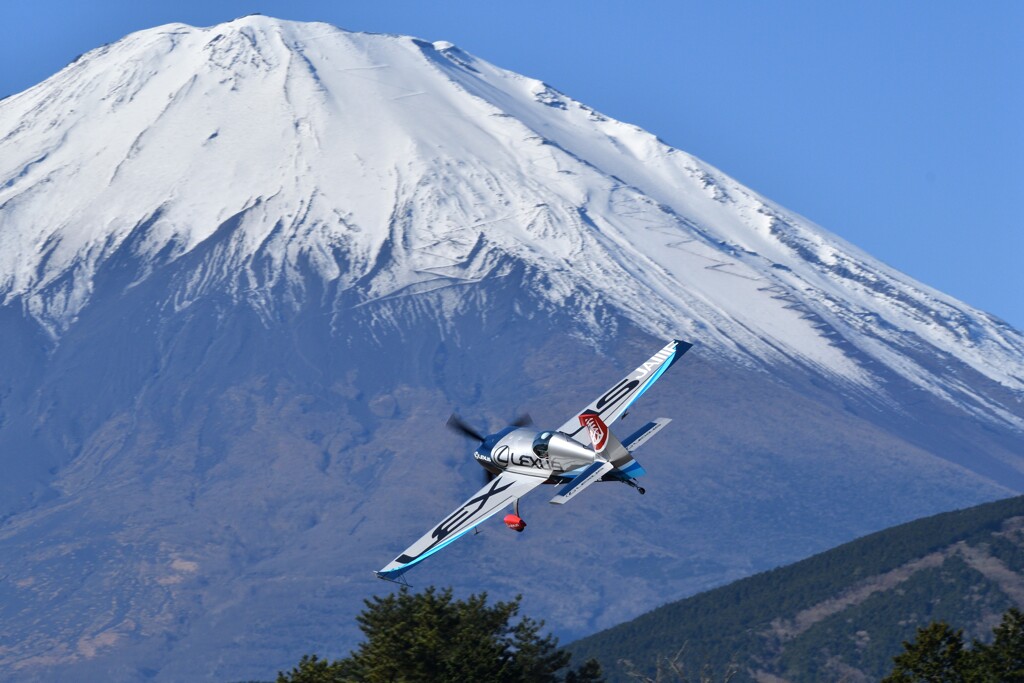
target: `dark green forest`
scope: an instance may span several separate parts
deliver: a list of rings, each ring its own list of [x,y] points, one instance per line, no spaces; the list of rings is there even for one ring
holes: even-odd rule
[[[661,607],[640,617],[567,646],[577,660],[598,659],[609,681],[635,680],[636,673],[654,677],[657,662],[681,652],[680,664],[688,671],[704,671],[720,678],[735,669],[734,681],[752,681],[759,671],[795,682],[833,680],[878,680],[892,671],[893,657],[900,653],[902,642],[914,639],[916,630],[935,620],[962,625],[968,637],[989,639],[1003,612],[1024,602],[1024,496],[921,519],[873,534],[788,566],[770,571]]]

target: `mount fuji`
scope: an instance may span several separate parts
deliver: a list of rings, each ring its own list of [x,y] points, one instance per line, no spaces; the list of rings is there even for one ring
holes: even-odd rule
[[[1004,322],[912,279],[647,132],[602,115],[541,82],[498,68],[450,44],[251,16],[212,27],[161,25],[91,51],[42,83],[0,102],[0,612],[0,678],[22,681],[220,681],[270,677],[309,651],[338,657],[354,644],[361,599],[388,589],[372,572],[478,487],[480,474],[467,445],[443,427],[453,409],[485,430],[527,410],[541,426],[562,422],[671,337],[696,346],[635,410],[675,421],[643,454],[648,494],[641,498],[626,487],[601,486],[562,509],[526,503],[529,532],[519,536],[490,525],[422,565],[412,582],[524,598],[524,608],[565,639],[593,632],[663,603],[806,555],[897,522],[1024,491],[1024,336]]]

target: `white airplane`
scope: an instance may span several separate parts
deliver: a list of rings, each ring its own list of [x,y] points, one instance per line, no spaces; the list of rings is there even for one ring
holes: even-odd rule
[[[644,493],[634,480],[646,472],[631,454],[671,421],[667,418],[659,418],[645,424],[621,442],[607,427],[624,415],[639,397],[693,345],[675,339],[555,431],[540,431],[528,426],[530,418],[524,417],[497,433],[484,437],[453,415],[449,420],[449,426],[481,443],[473,455],[488,473],[488,482],[475,494],[381,570],[374,572],[381,579],[397,580],[413,566],[445,547],[508,505],[514,505],[514,512],[505,516],[505,525],[520,533],[527,525],[519,515],[518,502],[521,497],[542,484],[564,485],[550,502],[563,505],[596,481],[620,481]]]

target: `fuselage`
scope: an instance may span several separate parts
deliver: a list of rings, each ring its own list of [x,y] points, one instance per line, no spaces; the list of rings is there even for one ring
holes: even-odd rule
[[[575,471],[594,462],[595,456],[594,451],[560,432],[550,431],[539,432],[531,428],[510,427],[486,438],[474,453],[474,458],[487,470],[496,474],[506,471],[543,478],[550,484],[559,483],[572,478]]]

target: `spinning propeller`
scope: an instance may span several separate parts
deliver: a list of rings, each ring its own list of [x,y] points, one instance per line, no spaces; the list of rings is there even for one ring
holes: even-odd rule
[[[465,436],[477,442],[481,443],[487,438],[456,414],[452,413],[446,424],[448,428]],[[524,413],[510,423],[510,426],[518,428],[527,426],[533,424],[532,419],[528,413]],[[484,472],[485,482],[491,482],[497,475],[490,471],[485,469]]]
[[[452,413],[446,424],[447,427],[478,442],[482,442],[487,438],[456,414]],[[524,413],[510,423],[510,426],[518,428],[524,427],[533,424],[532,419],[528,413]]]
[[[531,417],[528,413],[523,413],[510,424],[510,425],[518,428],[528,426],[533,424],[533,421]]]
[[[471,426],[460,418],[457,414],[452,413],[447,422],[446,426],[455,431],[476,441],[483,442],[486,437],[482,435]]]

